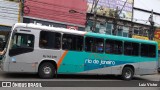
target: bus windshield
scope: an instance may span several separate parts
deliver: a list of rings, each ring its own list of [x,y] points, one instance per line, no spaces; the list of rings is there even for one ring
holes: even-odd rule
[[[12,38],[11,45],[10,49],[21,48],[19,47],[23,48],[21,47],[26,48],[33,48],[33,35],[24,34],[16,33],[15,33]]]
[[[12,56],[21,54],[29,52],[32,52],[34,47],[34,35],[19,33],[14,33],[12,37],[11,41],[10,45],[11,43],[9,50],[9,55]]]

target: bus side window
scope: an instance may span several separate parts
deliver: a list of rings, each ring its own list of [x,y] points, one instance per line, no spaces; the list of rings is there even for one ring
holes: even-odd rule
[[[149,57],[156,57],[156,46],[154,45],[149,45],[149,50],[150,52]]]
[[[132,53],[133,56],[139,56],[139,50],[140,46],[139,48],[139,43],[132,43],[133,50]]]
[[[106,53],[109,53],[107,54],[111,53],[111,45],[108,43],[106,43]]]
[[[105,50],[105,52],[109,54],[113,53],[113,46],[114,42],[110,40],[107,39],[105,43],[106,43]]]
[[[134,56],[138,56],[139,54],[139,44],[138,43],[124,42],[124,54],[127,55]]]
[[[132,49],[133,51],[132,44],[129,42],[124,42],[124,54],[127,55],[132,55]]]
[[[70,38],[64,37],[63,38],[63,46],[62,44],[63,48],[63,49],[70,50],[71,49],[71,45],[72,41]]]
[[[47,40],[43,39],[41,39],[40,42],[39,46],[43,48],[46,46],[47,46]]]
[[[156,57],[156,46],[155,45],[141,44],[141,56],[144,57]]]
[[[69,50],[78,51],[82,51],[83,49],[83,36],[74,35],[68,34],[63,34],[62,43],[62,49],[65,50]]]
[[[56,32],[45,31],[41,31],[40,34],[39,46],[40,48],[53,49],[60,49],[61,45],[60,47],[61,43],[60,45],[61,40],[60,42],[61,38],[60,40],[61,37],[61,34]]]
[[[93,38],[89,37],[86,37],[85,40],[85,51],[90,52],[92,52],[93,43],[94,41],[93,42]]]
[[[115,41],[114,46],[114,53],[117,54],[122,54],[122,41]]]
[[[104,39],[99,38],[87,37],[85,39],[85,51],[90,52],[103,53],[104,49]]]
[[[113,40],[107,39],[106,40],[105,52],[109,54],[122,54],[122,41]]]

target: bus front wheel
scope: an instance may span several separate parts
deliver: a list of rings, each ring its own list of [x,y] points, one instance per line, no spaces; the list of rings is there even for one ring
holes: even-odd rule
[[[41,78],[45,79],[49,79],[54,77],[56,73],[56,70],[53,64],[49,62],[45,62],[43,63],[39,66],[38,73],[40,77]]]
[[[125,80],[131,80],[133,77],[134,72],[133,72],[132,68],[128,67],[124,67],[122,71],[122,79]]]

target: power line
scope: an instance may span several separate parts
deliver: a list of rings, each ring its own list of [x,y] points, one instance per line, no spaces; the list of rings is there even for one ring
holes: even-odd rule
[[[120,15],[122,11],[128,0],[126,0],[123,6],[120,11],[121,12],[117,15]]]

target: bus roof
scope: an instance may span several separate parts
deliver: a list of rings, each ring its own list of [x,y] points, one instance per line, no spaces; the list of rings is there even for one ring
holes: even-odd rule
[[[127,41],[132,42],[143,43],[146,44],[144,43],[151,44],[159,44],[157,42],[149,40],[144,40],[132,38],[124,37],[120,36],[108,35],[104,34],[92,33],[89,32],[85,35],[87,36],[91,36],[95,37],[104,38],[116,40]]]
[[[57,27],[53,27],[41,25],[30,23],[29,24],[25,23],[16,23],[13,28],[20,27],[27,28],[31,28],[39,30],[52,31],[60,32],[69,33],[83,35],[85,35],[87,32],[82,31],[72,30],[64,28]]]
[[[29,24],[23,23],[16,23],[13,28],[19,27],[28,28],[33,28],[41,30],[52,31],[60,32],[69,33],[81,35],[90,36],[100,38],[104,38],[118,40],[127,41],[141,43],[153,44],[157,44],[157,42],[149,40],[144,40],[132,38],[129,38],[120,36],[116,36],[103,34],[96,33],[88,32],[83,31],[71,30],[64,28],[53,27],[38,25],[30,23]]]

